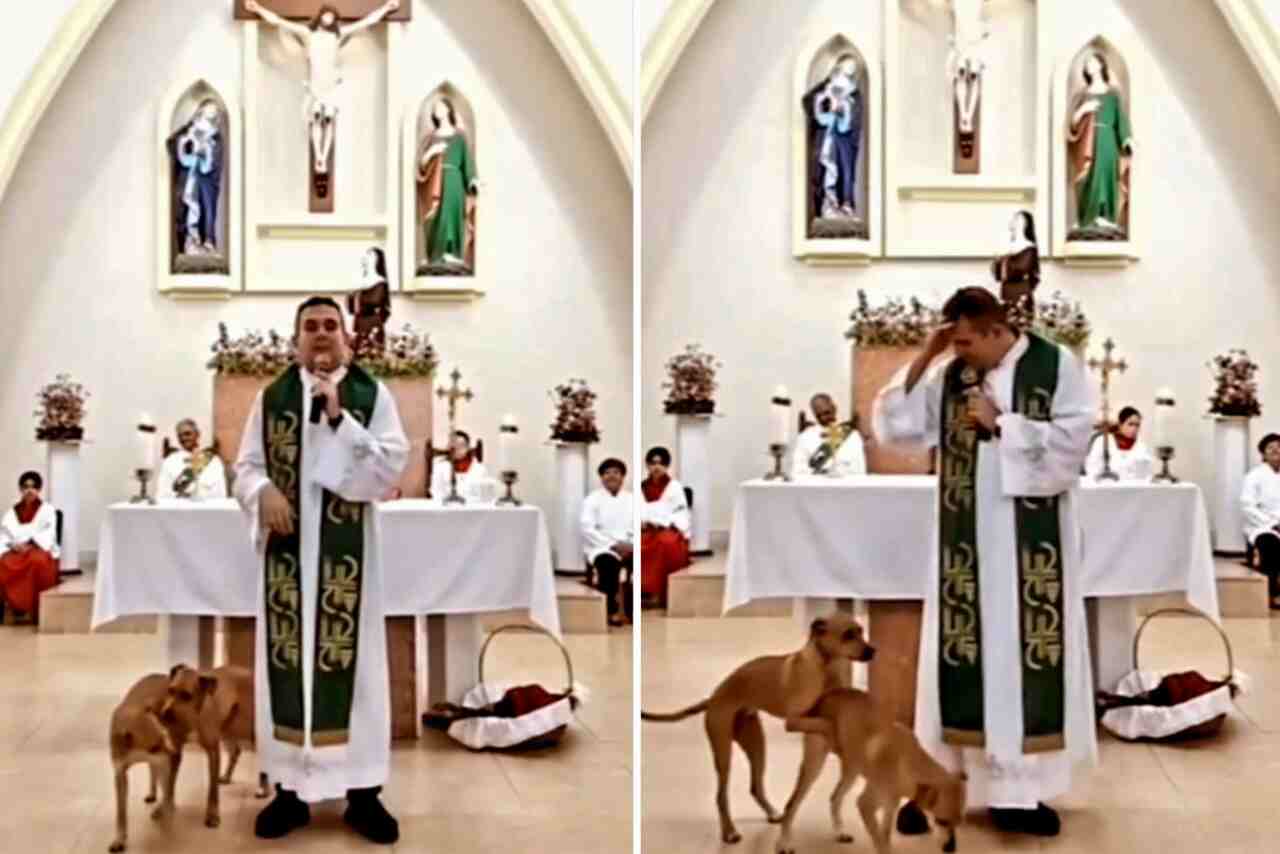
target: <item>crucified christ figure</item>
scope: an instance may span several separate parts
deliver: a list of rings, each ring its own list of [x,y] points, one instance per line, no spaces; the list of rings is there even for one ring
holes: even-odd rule
[[[316,174],[326,174],[334,135],[334,126],[338,112],[336,93],[342,82],[339,51],[351,37],[374,26],[400,7],[400,0],[389,0],[367,16],[347,26],[341,25],[339,13],[333,6],[323,5],[307,25],[293,22],[264,7],[256,0],[246,0],[245,9],[296,38],[307,53],[309,78],[305,84],[308,94],[305,110],[309,127]]]
[[[959,122],[957,130],[963,138],[972,136],[975,111],[980,94],[985,63],[980,50],[989,34],[983,18],[983,0],[951,0],[953,16],[953,32],[948,60],[948,76],[952,83]]]

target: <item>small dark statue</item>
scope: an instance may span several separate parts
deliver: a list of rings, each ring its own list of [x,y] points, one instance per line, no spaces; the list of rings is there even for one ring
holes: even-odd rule
[[[1004,302],[1018,305],[1023,311],[1034,312],[1034,292],[1040,281],[1040,267],[1034,218],[1030,211],[1022,210],[1015,213],[1010,222],[1010,241],[1008,252],[995,259],[991,268],[993,278],[1001,284],[1001,298]]]
[[[386,341],[385,326],[391,314],[390,288],[387,279],[385,255],[381,248],[371,247],[362,257],[362,288],[347,296],[347,309],[353,319],[356,353],[365,352],[371,349],[381,352],[385,347]]]

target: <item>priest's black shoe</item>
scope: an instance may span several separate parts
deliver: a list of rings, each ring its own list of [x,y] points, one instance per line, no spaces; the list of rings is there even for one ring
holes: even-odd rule
[[[927,833],[930,828],[927,816],[913,800],[908,800],[899,810],[896,822],[898,833],[902,835],[921,835]]]
[[[295,792],[283,789],[278,783],[276,789],[276,797],[258,815],[255,822],[255,836],[265,839],[277,839],[285,836],[294,830],[307,825],[310,821],[310,811],[308,806],[298,798]]]
[[[1005,832],[1027,834],[1047,837],[1058,836],[1061,824],[1058,814],[1052,809],[1041,802],[1035,809],[990,809],[990,814],[993,822],[998,829]]]
[[[358,833],[370,841],[379,844],[394,844],[399,838],[398,822],[387,811],[378,798],[381,787],[348,790],[348,807],[344,815],[344,821]]]

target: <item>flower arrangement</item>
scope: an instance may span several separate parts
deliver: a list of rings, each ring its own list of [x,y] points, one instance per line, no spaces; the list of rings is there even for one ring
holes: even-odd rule
[[[557,411],[555,420],[551,425],[553,441],[585,443],[596,443],[601,439],[596,420],[595,403],[597,396],[584,379],[571,379],[553,388],[550,394],[556,402]]]
[[[716,371],[723,366],[712,354],[702,351],[699,345],[690,343],[683,352],[669,359],[666,365],[668,376],[662,387],[667,390],[667,397],[664,403],[664,410],[667,414],[686,415],[713,413],[715,408],[714,395],[717,389]]]
[[[83,421],[86,414],[85,402],[90,395],[80,384],[72,381],[69,374],[57,374],[54,382],[43,387],[38,394],[39,407],[34,413],[40,420],[37,427],[36,438],[42,441],[74,441],[83,439]]]
[[[211,345],[212,356],[206,366],[219,375],[266,377],[275,376],[290,366],[295,358],[292,340],[272,330],[265,334],[252,330],[237,338],[231,338],[224,323],[219,323],[219,338]],[[437,356],[427,334],[415,330],[407,323],[400,333],[388,333],[384,348],[365,340],[354,354],[355,361],[375,376],[384,378],[405,377],[424,377],[432,375],[438,364]]]
[[[1215,357],[1208,365],[1214,371],[1215,387],[1213,395],[1209,398],[1210,406],[1209,412],[1213,415],[1253,417],[1261,414],[1261,406],[1257,396],[1257,374],[1259,366],[1249,356],[1245,350],[1233,349]]]
[[[915,296],[906,301],[891,296],[880,306],[871,306],[864,291],[858,290],[858,306],[850,315],[851,325],[844,335],[860,348],[883,347],[918,347],[924,344],[932,330],[942,322],[940,310],[923,304]],[[1009,305],[1009,319],[1020,329],[1032,331],[1050,340],[1075,350],[1086,345],[1093,330],[1079,303],[1071,303],[1058,291],[1046,300],[1039,300],[1035,302],[1034,316],[1021,305]]]

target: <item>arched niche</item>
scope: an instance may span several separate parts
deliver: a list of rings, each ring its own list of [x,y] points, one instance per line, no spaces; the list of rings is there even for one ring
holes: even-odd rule
[[[1146,198],[1141,140],[1144,128],[1150,129],[1142,86],[1145,59],[1138,46],[1127,40],[1096,34],[1061,58],[1055,72],[1052,146],[1054,215],[1053,220],[1053,254],[1069,262],[1123,266],[1138,257]]]
[[[191,296],[221,296],[241,289],[241,188],[242,160],[240,107],[230,87],[200,78],[171,88],[159,106],[156,143],[157,229],[156,249],[158,285],[161,292]]]
[[[404,115],[402,216],[403,220],[403,268],[411,283],[405,290],[425,295],[451,296],[464,299],[482,292],[476,283],[484,268],[482,248],[486,245],[483,211],[491,201],[480,192],[483,157],[483,119],[473,99],[461,85],[446,79],[409,102]]]
[[[836,33],[811,41],[797,58],[789,110],[793,131],[792,164],[793,255],[807,263],[856,264],[881,255],[880,218],[881,133],[880,82],[878,60],[870,59],[849,34]],[[852,93],[845,81],[853,80]]]

